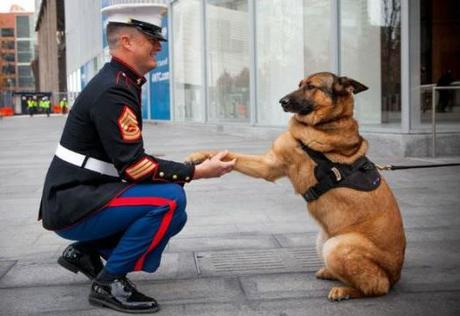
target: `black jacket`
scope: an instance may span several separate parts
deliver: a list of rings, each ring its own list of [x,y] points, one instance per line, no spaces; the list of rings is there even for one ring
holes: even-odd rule
[[[78,153],[114,164],[120,177],[107,176],[69,163],[54,156],[46,176],[39,212],[39,219],[43,219],[43,226],[50,230],[59,230],[76,223],[86,216],[104,207],[107,203],[134,183],[143,182],[170,182],[183,183],[191,181],[194,171],[193,166],[166,160],[159,159],[145,153],[142,136],[141,89],[146,80],[121,61],[113,58],[111,62],[106,64],[78,96],[68,116],[60,142],[66,148]]]

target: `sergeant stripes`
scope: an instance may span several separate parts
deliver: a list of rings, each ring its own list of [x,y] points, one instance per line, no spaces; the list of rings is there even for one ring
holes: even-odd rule
[[[158,165],[158,163],[154,162],[151,158],[147,157],[144,157],[139,161],[135,163],[129,167],[125,170],[126,175],[133,180],[138,180],[146,176],[146,175],[151,173]]]
[[[134,113],[129,107],[125,105],[121,114],[118,120],[118,123],[121,134],[123,140],[129,142],[137,141],[141,137],[141,133],[136,115]]]

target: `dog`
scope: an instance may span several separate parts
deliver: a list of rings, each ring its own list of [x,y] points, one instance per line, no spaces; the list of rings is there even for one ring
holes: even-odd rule
[[[350,78],[337,76],[327,71],[311,75],[300,81],[298,89],[279,100],[284,111],[293,113],[288,125],[288,130],[280,135],[274,142],[270,150],[262,155],[249,155],[232,152],[228,153],[224,160],[237,160],[234,169],[246,175],[271,181],[285,176],[289,178],[296,192],[306,198],[308,211],[321,227],[317,242],[318,255],[324,260],[324,266],[316,274],[316,278],[341,281],[345,285],[332,287],[328,295],[330,301],[339,301],[347,299],[385,295],[399,279],[404,260],[406,240],[402,220],[397,202],[390,188],[371,162],[365,157],[368,147],[367,141],[359,134],[357,121],[353,118],[354,94],[367,90],[366,86]],[[197,164],[215,155],[217,151],[203,151],[192,153],[185,161]],[[325,163],[330,172],[322,179],[318,179],[321,173],[317,169]],[[357,188],[343,185],[346,181],[357,182]],[[324,182],[332,187],[320,184]],[[346,169],[349,174],[344,176]]]

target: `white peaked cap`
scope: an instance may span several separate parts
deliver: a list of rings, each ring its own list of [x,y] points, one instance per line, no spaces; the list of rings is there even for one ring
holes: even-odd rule
[[[127,23],[128,25],[131,21],[133,19],[152,24],[161,27],[161,16],[167,9],[167,5],[161,4],[142,3],[140,4],[121,4],[113,5],[106,7],[101,10],[102,14],[107,18],[107,22]]]

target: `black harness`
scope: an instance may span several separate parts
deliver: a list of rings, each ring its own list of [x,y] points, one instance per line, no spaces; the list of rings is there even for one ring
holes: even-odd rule
[[[341,187],[346,187],[362,191],[373,191],[381,184],[381,177],[375,165],[365,156],[360,158],[350,165],[332,162],[322,153],[312,149],[300,142],[302,148],[316,164],[314,171],[318,183],[308,189],[302,196],[308,202],[318,199],[321,195],[334,188]]]

